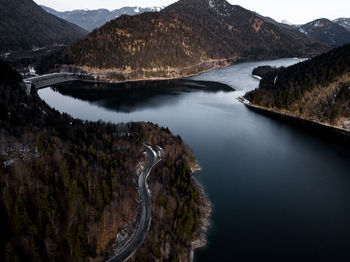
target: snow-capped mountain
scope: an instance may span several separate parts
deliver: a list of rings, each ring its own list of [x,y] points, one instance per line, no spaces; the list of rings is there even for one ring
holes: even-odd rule
[[[318,19],[303,25],[296,26],[301,32],[313,39],[327,44],[335,47],[343,45],[350,42],[350,32],[343,27],[336,23],[324,18]]]
[[[333,22],[343,27],[347,30],[350,31],[350,18],[340,18],[333,21]]]
[[[40,6],[49,13],[66,20],[79,26],[89,31],[91,31],[105,24],[105,23],[122,15],[135,15],[140,14],[146,12],[157,12],[161,11],[164,7],[156,7],[158,6],[144,8],[140,7],[125,7],[111,11],[104,9],[93,10],[83,9],[75,10],[71,11],[59,12],[51,8],[44,6]]]

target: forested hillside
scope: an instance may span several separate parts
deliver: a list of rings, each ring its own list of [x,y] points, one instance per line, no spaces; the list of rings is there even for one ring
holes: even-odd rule
[[[135,182],[136,168],[140,163],[145,163],[142,141],[146,141],[153,145],[160,145],[164,150],[163,163],[152,172],[150,185],[154,210],[166,210],[154,215],[150,235],[137,255],[140,261],[153,261],[157,258],[164,259],[179,258],[188,259],[191,243],[199,233],[200,206],[202,202],[198,189],[193,182],[191,169],[194,164],[194,157],[190,149],[183,144],[181,138],[173,136],[169,130],[145,123],[135,123],[114,125],[109,123],[80,121],[49,108],[35,93],[27,94],[21,82],[21,77],[0,60],[0,246],[0,261],[7,261],[103,261],[110,255],[111,247],[118,233],[134,219],[138,212],[137,194]],[[182,210],[188,210],[183,217]],[[159,244],[161,238],[165,246]]]
[[[72,43],[83,36],[88,32],[78,26],[70,23],[46,12],[41,8],[32,0],[0,0],[0,52],[10,52],[20,50],[30,50],[52,45],[64,45]]]
[[[306,61],[287,68],[280,68],[271,70],[263,75],[259,88],[247,94],[244,96],[254,104],[262,106],[292,113],[304,117],[350,129],[350,45],[346,45]]]
[[[67,62],[96,74],[105,75],[109,72],[115,72],[115,78],[121,75],[125,78],[130,79],[157,77],[170,77],[193,74],[219,66],[227,65],[237,61],[263,59],[270,58],[312,56],[328,49],[326,45],[311,40],[306,36],[296,30],[268,22],[255,13],[238,6],[234,6],[223,0],[180,0],[160,12],[143,14],[135,16],[123,16],[111,21],[71,46],[68,52],[70,58]]]

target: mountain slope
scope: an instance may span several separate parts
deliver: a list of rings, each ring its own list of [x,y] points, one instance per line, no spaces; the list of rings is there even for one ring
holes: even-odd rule
[[[341,26],[350,32],[350,18],[340,18],[333,21],[333,22]]]
[[[19,50],[28,50],[37,47],[41,47],[51,45],[68,44],[73,42],[86,34],[85,30],[62,19],[56,17],[46,12],[31,0],[0,0],[1,9],[0,10],[0,52]]]
[[[51,8],[41,5],[42,8],[49,13],[54,15],[79,26],[83,28],[88,31],[91,31],[105,24],[105,23],[122,15],[133,15],[140,14],[146,12],[151,12],[160,11],[163,7],[150,7],[146,8],[136,7],[125,7],[111,11],[106,9],[90,10],[75,10],[71,11],[59,12]]]
[[[319,19],[298,27],[299,31],[305,34],[313,39],[327,44],[331,46],[338,47],[350,42],[350,32],[343,27],[338,24],[331,21],[323,18],[324,19]]]
[[[350,130],[350,44],[338,48],[309,60],[287,68],[271,69],[264,73],[258,89],[246,94],[246,98],[254,104],[279,111],[324,123],[326,123]]]
[[[312,41],[302,34],[293,29],[288,29],[265,21],[254,13],[239,6],[234,6],[223,0],[181,0],[167,7],[159,13],[146,13],[132,17],[128,16],[123,16],[109,22],[105,25],[74,44],[70,47],[69,52],[73,64],[91,72],[105,74],[112,71],[124,75],[128,79],[156,77],[171,77],[192,74],[219,66],[226,65],[241,59],[261,59],[294,56],[310,56],[328,49],[323,45]]]

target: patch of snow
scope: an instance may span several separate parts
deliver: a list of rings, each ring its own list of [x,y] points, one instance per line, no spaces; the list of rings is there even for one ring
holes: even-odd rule
[[[222,16],[229,16],[229,10],[227,10],[227,3],[224,1],[222,2],[220,6],[218,6],[218,2],[217,4],[216,0],[209,0],[209,7],[214,10],[217,14],[217,15]]]
[[[161,7],[153,7],[154,10],[158,12],[160,12],[163,8],[164,10],[164,6],[159,6]]]
[[[326,25],[321,21],[317,21],[317,22],[313,24],[313,27],[323,27]]]
[[[215,1],[213,0],[209,0],[209,6],[214,9],[215,9]]]
[[[11,160],[5,161],[4,160],[3,165],[5,168],[10,166],[14,164],[15,160],[14,162],[14,159],[9,159]]]
[[[274,80],[274,84],[275,86],[278,79],[278,75],[277,75]]]
[[[300,32],[306,35],[308,35],[308,32],[304,30],[304,29],[300,27],[299,30]]]

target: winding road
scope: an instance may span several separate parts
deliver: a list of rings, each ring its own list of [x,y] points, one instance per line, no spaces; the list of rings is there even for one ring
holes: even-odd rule
[[[148,156],[148,162],[146,166],[138,176],[138,192],[140,197],[141,209],[141,213],[139,222],[136,233],[132,237],[121,249],[116,255],[106,261],[109,262],[120,262],[127,261],[131,256],[135,254],[137,250],[141,247],[146,237],[148,231],[150,227],[152,218],[151,209],[152,204],[151,199],[151,194],[147,183],[147,179],[152,169],[157,163],[162,160],[158,157],[155,151],[149,145],[144,145]]]

